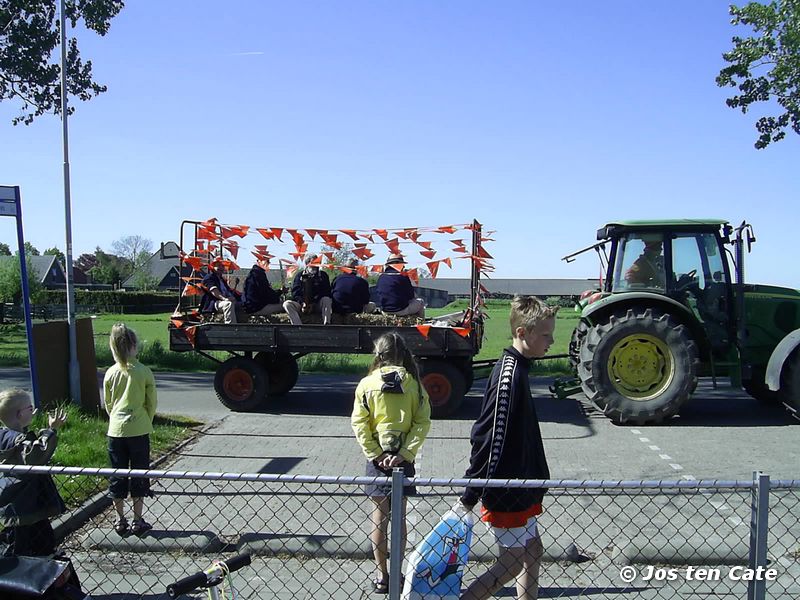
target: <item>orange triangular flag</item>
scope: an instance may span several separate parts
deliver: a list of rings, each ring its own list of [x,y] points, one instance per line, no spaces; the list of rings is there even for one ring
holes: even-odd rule
[[[313,241],[315,239],[316,235],[320,234],[323,230],[315,229],[305,229],[306,232],[310,237]]]
[[[355,230],[347,229],[340,229],[339,231],[344,234],[349,236],[350,237],[355,241],[359,240],[358,239],[358,235]]]
[[[368,276],[369,271],[367,266],[365,265],[360,265],[356,267],[357,274],[364,278],[367,278]]]
[[[493,258],[483,247],[482,245],[478,245],[478,246],[477,250],[480,257],[489,259]]]
[[[213,230],[202,227],[197,230],[196,239],[207,240],[216,240],[218,236],[216,234]]]
[[[183,263],[190,265],[194,269],[199,271],[202,267],[203,262],[200,257],[184,256],[181,259]]]
[[[456,227],[455,227],[451,225],[447,226],[443,226],[436,229],[437,232],[442,233],[451,233],[449,234],[455,233],[456,229]]]
[[[369,240],[369,242],[374,242],[374,239],[372,234],[364,233],[360,235],[363,238]]]
[[[381,237],[384,241],[387,240],[388,236],[387,230],[383,229],[373,229],[374,232]]]
[[[471,329],[467,327],[452,327],[453,331],[454,331],[461,336],[465,338],[470,334]]]
[[[419,284],[419,277],[418,270],[417,268],[413,268],[405,271],[405,272],[408,276],[415,284]]]
[[[428,338],[431,326],[432,325],[416,325],[416,328],[424,338]]]
[[[274,239],[275,235],[273,230],[269,229],[261,228],[257,228],[256,231],[258,231],[265,239],[270,240]]]
[[[200,223],[201,227],[208,228],[212,229],[216,227],[217,218],[212,218],[207,220]]]
[[[436,250],[424,250],[419,252],[419,254],[429,259],[433,259],[436,254]]]
[[[187,339],[193,348],[195,346],[196,334],[196,326],[189,326],[183,329]]]
[[[381,265],[373,265],[369,268],[372,273],[381,273],[383,270],[383,266]]]
[[[450,268],[452,268],[452,263],[450,258],[448,257],[446,258],[441,260],[440,262],[442,262],[448,266]]]
[[[399,239],[395,238],[394,239],[385,241],[386,246],[389,248],[390,252],[396,254],[400,254],[399,245]]]
[[[438,271],[440,261],[436,260],[438,261],[427,262],[426,265],[431,274],[431,278],[436,278]]]
[[[416,241],[417,244],[427,249],[427,250],[431,250],[432,244],[432,242],[428,241]]]
[[[282,236],[283,230],[283,228],[269,228],[272,233],[274,238],[280,241]]]
[[[373,256],[374,256],[373,252],[367,248],[354,248],[351,252],[361,260],[367,260]]]

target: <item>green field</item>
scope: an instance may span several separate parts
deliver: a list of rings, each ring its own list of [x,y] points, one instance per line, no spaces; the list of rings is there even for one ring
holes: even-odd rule
[[[173,353],[168,350],[168,333],[169,313],[151,315],[132,315],[100,314],[92,317],[98,368],[102,368],[111,364],[112,359],[108,344],[108,336],[114,323],[123,321],[137,332],[142,348],[140,355],[141,360],[155,370],[182,371],[195,371],[214,370],[214,363],[195,353]],[[509,301],[489,300],[486,309],[485,339],[480,353],[476,356],[477,360],[496,358],[511,341],[508,321]],[[329,372],[364,372],[371,359],[369,355],[323,354],[310,354],[300,360],[301,367],[304,372],[322,371]],[[20,324],[0,326],[0,366],[27,366],[27,351],[24,326]],[[567,352],[569,340],[579,315],[571,309],[562,309],[558,314],[554,345],[551,349],[551,354],[563,354]],[[564,359],[549,361],[541,361],[539,370],[551,372],[565,372],[568,368]],[[440,309],[427,310],[427,315],[433,317],[462,309],[466,305],[462,300]]]

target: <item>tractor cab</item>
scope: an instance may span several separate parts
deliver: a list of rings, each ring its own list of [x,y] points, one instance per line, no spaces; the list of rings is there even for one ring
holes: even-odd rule
[[[687,220],[669,221],[635,221],[611,223],[598,230],[598,239],[610,242],[610,248],[607,273],[603,291],[609,294],[627,294],[636,295],[642,292],[664,296],[681,305],[690,312],[699,327],[707,332],[706,341],[714,354],[726,356],[736,336],[731,271],[725,253],[725,243],[729,241],[730,227],[726,221],[716,220],[703,221]]]

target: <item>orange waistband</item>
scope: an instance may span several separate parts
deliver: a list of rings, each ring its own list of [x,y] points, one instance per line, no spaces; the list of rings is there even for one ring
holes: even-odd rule
[[[537,503],[527,509],[522,511],[512,512],[491,511],[482,506],[481,511],[481,520],[490,524],[495,527],[504,528],[512,528],[525,526],[529,519],[542,513],[543,511],[541,503]]]

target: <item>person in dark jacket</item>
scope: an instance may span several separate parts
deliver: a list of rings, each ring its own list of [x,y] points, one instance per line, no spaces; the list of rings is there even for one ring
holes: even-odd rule
[[[318,267],[318,256],[310,253],[306,258],[306,266],[295,275],[292,286],[292,300],[285,301],[283,305],[293,325],[302,325],[300,314],[315,312],[321,313],[324,326],[329,324],[332,311],[331,286],[328,275]]]
[[[347,269],[335,278],[332,285],[332,304],[333,312],[337,314],[374,313],[376,306],[370,300],[369,284],[365,279],[357,275],[358,259],[353,259],[347,264]]]
[[[533,296],[516,296],[512,301],[510,319],[513,340],[493,369],[485,390],[480,414],[471,431],[471,458],[464,478],[489,479],[549,479],[550,475],[535,406],[531,395],[528,377],[531,359],[544,356],[552,344],[557,307],[549,307]],[[481,517],[495,536],[499,549],[497,562],[469,586],[461,598],[471,600],[488,598],[516,577],[517,598],[536,598],[543,547],[538,530],[536,516],[542,513],[541,502],[547,490],[540,488],[492,488],[468,487],[459,500],[470,511],[480,498],[482,505]]]
[[[263,316],[278,313],[284,311],[280,293],[269,284],[266,271],[267,264],[260,261],[252,267],[245,281],[241,304],[243,309],[247,314],[255,316]]]
[[[377,303],[382,312],[399,316],[416,316],[424,319],[425,304],[422,299],[416,298],[410,278],[402,271],[405,261],[400,254],[391,254],[385,264],[384,271],[379,277],[376,285]]]
[[[236,323],[236,309],[238,301],[235,293],[227,283],[223,277],[224,269],[219,263],[211,263],[208,268],[208,274],[203,278],[202,282],[205,292],[201,300],[200,311],[206,313],[220,312],[223,316],[224,323],[228,324]]]
[[[56,552],[56,540],[49,518],[65,512],[66,507],[50,475],[46,474],[2,474],[0,478],[0,522],[4,527],[0,534],[0,556],[47,556]],[[0,391],[0,420],[4,426],[0,430],[0,464],[35,465],[46,465],[55,451],[57,442],[57,431],[66,421],[66,413],[60,409],[48,416],[48,428],[35,433],[28,430],[35,411],[28,393],[18,389]]]

